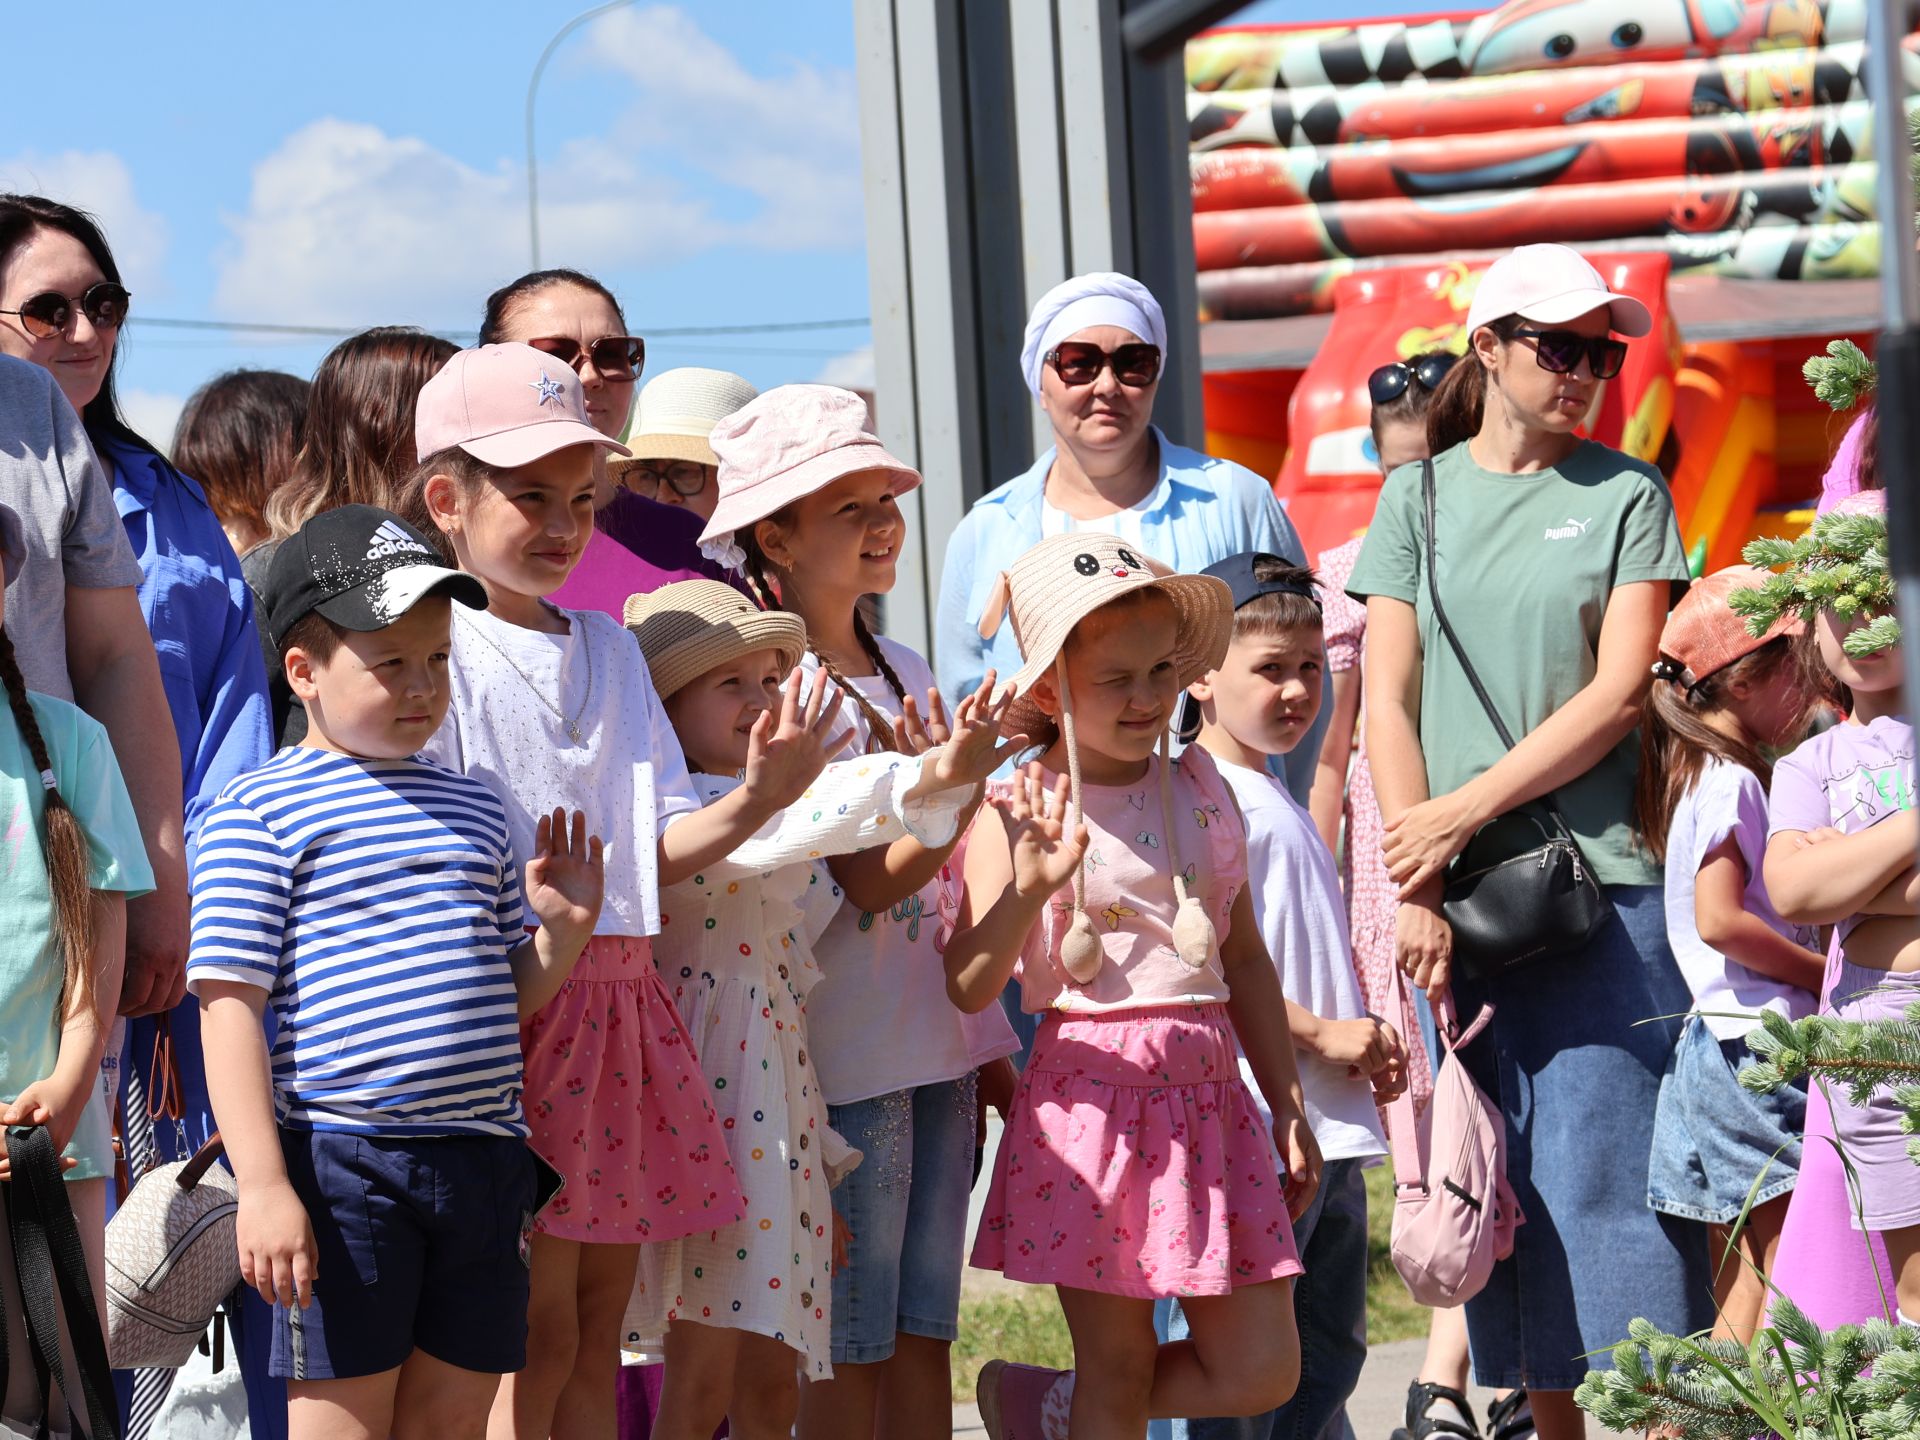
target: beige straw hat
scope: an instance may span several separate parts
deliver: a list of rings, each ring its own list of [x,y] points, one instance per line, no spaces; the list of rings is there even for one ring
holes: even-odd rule
[[[731,372],[695,367],[683,367],[660,372],[642,387],[625,442],[632,458],[609,464],[609,472],[617,475],[643,462],[663,460],[691,461],[718,467],[719,461],[708,439],[716,424],[758,396],[752,383]]]
[[[1176,661],[1182,688],[1221,664],[1231,639],[1233,620],[1231,591],[1225,582],[1210,576],[1177,574],[1151,556],[1144,556],[1116,536],[1094,532],[1071,532],[1044,539],[1022,554],[994,583],[978,627],[983,638],[993,635],[1008,609],[1024,663],[1010,681],[1019,696],[1001,723],[1003,735],[1042,733],[1047,718],[1030,696],[1033,683],[1051,673],[1072,629],[1093,610],[1133,591],[1151,587],[1165,591],[1178,614]]]
[[[1110,534],[1072,532],[1044,539],[1024,553],[994,582],[980,624],[981,635],[991,637],[1009,608],[1024,664],[1011,682],[1018,696],[1001,723],[1003,735],[1043,733],[1048,718],[1031,696],[1036,681],[1052,674],[1061,704],[1059,721],[1066,748],[1073,810],[1080,813],[1080,765],[1063,647],[1075,626],[1093,611],[1122,596],[1152,587],[1171,598],[1178,619],[1174,664],[1181,689],[1222,664],[1233,634],[1233,595],[1227,583],[1213,576],[1177,574]],[[1163,732],[1158,760],[1160,800],[1177,908],[1171,934],[1181,961],[1197,971],[1219,952],[1217,936],[1197,898],[1188,896],[1174,838],[1169,747]],[[1089,984],[1104,963],[1104,951],[1084,910],[1084,859],[1073,876],[1073,914],[1060,945],[1060,961],[1070,980]]]
[[[630,596],[624,605],[623,622],[638,640],[657,694],[664,700],[705,673],[740,656],[767,648],[781,652],[783,672],[798,665],[808,643],[803,621],[790,611],[760,611],[745,595],[730,586],[707,578],[672,583],[652,592]]]

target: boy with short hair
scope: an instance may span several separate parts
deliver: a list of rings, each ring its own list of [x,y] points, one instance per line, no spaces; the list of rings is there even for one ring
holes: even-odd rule
[[[1399,1095],[1406,1082],[1404,1048],[1393,1026],[1367,1014],[1352,957],[1337,864],[1307,812],[1267,770],[1269,758],[1291,752],[1308,733],[1321,708],[1326,662],[1321,607],[1311,571],[1267,554],[1238,555],[1203,571],[1228,583],[1236,609],[1232,642],[1221,666],[1190,687],[1189,716],[1196,707],[1201,721],[1197,741],[1216,761],[1242,811],[1247,825],[1249,880],[1265,943],[1281,973],[1309,1122],[1325,1160],[1319,1192],[1294,1229],[1305,1273],[1294,1286],[1303,1370],[1294,1398],[1280,1410],[1244,1419],[1196,1419],[1173,1423],[1173,1434],[1197,1440],[1267,1440],[1273,1436],[1342,1433],[1345,1407],[1366,1357],[1367,1215],[1362,1168],[1387,1152],[1377,1109]]]
[[[498,1377],[524,1365],[528,1295],[527,1238],[536,1204],[536,1161],[525,1143],[519,1022],[557,994],[591,934],[602,897],[601,845],[578,812],[544,819],[525,876],[524,905],[540,928],[528,939],[505,811],[485,785],[416,756],[445,716],[453,602],[485,607],[480,582],[446,566],[418,531],[373,506],[347,506],[314,517],[275,554],[263,597],[270,633],[311,722],[305,741],[228,785],[204,820],[193,866],[189,988],[200,998],[210,1094],[239,1190],[238,1238],[243,1277],[276,1306],[271,1373],[287,1378],[293,1440],[373,1433],[483,1436]],[[278,1031],[269,1057],[261,1021],[270,1002]]]

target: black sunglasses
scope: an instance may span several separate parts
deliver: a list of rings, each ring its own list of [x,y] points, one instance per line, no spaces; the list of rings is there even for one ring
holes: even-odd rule
[[[16,310],[0,310],[0,315],[16,315],[29,335],[43,339],[66,333],[71,324],[76,307],[96,330],[116,329],[125,321],[130,294],[123,286],[111,281],[94,283],[80,296],[69,297],[52,290],[31,296]]]
[[[1460,357],[1452,354],[1434,354],[1425,356],[1412,363],[1396,361],[1375,369],[1368,377],[1368,392],[1373,405],[1379,406],[1391,403],[1406,392],[1410,384],[1416,382],[1424,389],[1430,392],[1435,390]]]
[[[1061,342],[1044,357],[1054,368],[1064,385],[1083,386],[1095,382],[1103,370],[1110,366],[1119,382],[1130,387],[1143,387],[1154,383],[1160,373],[1161,351],[1158,346],[1143,342],[1122,345],[1109,352],[1090,342]]]
[[[579,372],[588,359],[604,380],[629,380],[637,378],[644,366],[645,342],[640,336],[608,336],[594,340],[584,347],[570,337],[546,337],[529,340],[528,344],[554,357]]]
[[[707,482],[707,468],[699,462],[645,460],[626,469],[627,487],[647,498],[655,498],[663,485],[667,485],[682,498],[694,498],[705,489]]]
[[[1567,374],[1575,370],[1583,356],[1587,359],[1592,375],[1597,379],[1611,379],[1619,374],[1628,350],[1626,342],[1602,336],[1593,338],[1570,330],[1517,328],[1513,336],[1535,339],[1536,361],[1541,368],[1555,374]]]

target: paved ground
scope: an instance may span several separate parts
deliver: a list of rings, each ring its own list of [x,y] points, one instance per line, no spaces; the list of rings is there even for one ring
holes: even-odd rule
[[[1424,1341],[1412,1340],[1374,1346],[1370,1352],[1367,1366],[1348,1411],[1356,1440],[1387,1440],[1393,1430],[1402,1423],[1406,1389],[1416,1375],[1424,1350]],[[973,1406],[967,1405],[954,1408],[953,1431],[956,1440],[984,1440],[986,1433]],[[1476,1416],[1483,1416],[1491,1393],[1476,1389],[1471,1394]]]

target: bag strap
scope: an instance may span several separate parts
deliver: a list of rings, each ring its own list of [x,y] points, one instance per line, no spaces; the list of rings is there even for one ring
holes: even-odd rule
[[[76,1435],[82,1434],[74,1408],[76,1391],[69,1386],[61,1356],[59,1314],[64,1311],[78,1369],[78,1392],[92,1425],[91,1440],[117,1440],[121,1433],[119,1411],[100,1318],[95,1305],[86,1258],[65,1189],[51,1135],[45,1127],[15,1127],[7,1132],[7,1148],[12,1174],[8,1204],[11,1236],[32,1358],[45,1403],[50,1394],[47,1383],[50,1376],[67,1400],[70,1424]]]
[[[1436,481],[1433,460],[1422,460],[1422,490],[1424,517],[1425,568],[1428,591],[1435,617],[1472,689],[1503,745],[1511,752],[1516,743],[1476,672],[1447,616],[1438,591],[1436,568]],[[1540,797],[1563,839],[1573,844],[1572,832],[1549,791]]]
[[[182,1190],[189,1190],[195,1187],[209,1170],[224,1154],[224,1144],[217,1129],[183,1167],[176,1177],[176,1183]]]
[[[1423,1126],[1417,1117],[1411,1083],[1385,1108],[1390,1153],[1394,1172],[1395,1192],[1425,1190],[1430,1123]],[[1393,1016],[1397,1020],[1404,1015],[1407,1007],[1403,976],[1397,959],[1391,964],[1392,984],[1389,1000]]]

